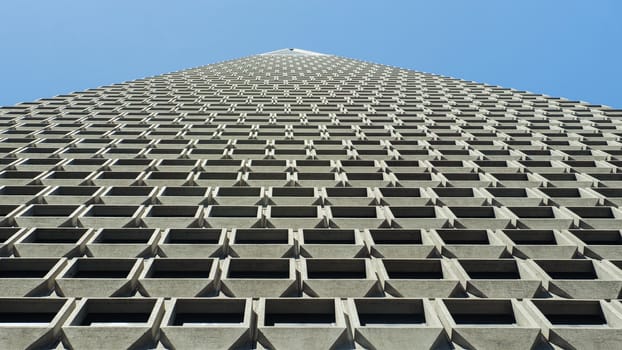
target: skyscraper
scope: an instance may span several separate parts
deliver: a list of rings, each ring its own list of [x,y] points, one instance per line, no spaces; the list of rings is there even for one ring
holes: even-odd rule
[[[384,349],[436,348],[507,349],[614,349],[622,343],[622,210],[622,110],[296,49],[286,49],[2,108],[0,112],[0,348],[103,348]]]

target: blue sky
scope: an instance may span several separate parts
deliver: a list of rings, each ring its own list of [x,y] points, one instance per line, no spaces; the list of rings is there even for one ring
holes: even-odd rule
[[[622,1],[607,0],[433,1],[377,1],[353,0],[275,1],[268,0],[176,1],[108,0],[104,1],[34,0],[8,0],[0,2],[0,105],[6,105],[153,75],[287,47],[293,47],[371,61],[470,80],[622,108],[622,20]]]

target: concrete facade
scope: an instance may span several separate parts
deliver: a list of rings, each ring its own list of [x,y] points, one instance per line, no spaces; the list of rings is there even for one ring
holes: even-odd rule
[[[295,49],[283,50],[0,108],[0,348],[147,349],[615,349],[622,340],[622,110]]]

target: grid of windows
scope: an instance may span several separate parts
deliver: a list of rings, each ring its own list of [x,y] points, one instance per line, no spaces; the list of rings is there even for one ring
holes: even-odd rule
[[[528,348],[531,344],[581,348],[599,338],[604,349],[622,341],[622,208],[622,110],[300,50],[284,50],[0,108],[0,346],[5,348],[52,347],[89,348],[94,338],[110,338],[110,348],[141,347],[193,348],[200,344],[217,348],[407,348],[415,341],[425,347]]]

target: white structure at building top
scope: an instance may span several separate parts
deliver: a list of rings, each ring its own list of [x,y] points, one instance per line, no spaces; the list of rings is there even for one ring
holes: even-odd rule
[[[294,48],[284,48],[286,49],[281,49],[261,54],[262,55],[284,55],[299,56],[303,55],[324,56],[326,55],[321,53],[310,51]]]

